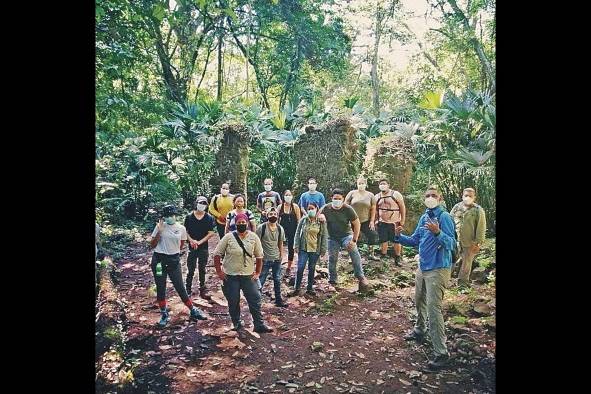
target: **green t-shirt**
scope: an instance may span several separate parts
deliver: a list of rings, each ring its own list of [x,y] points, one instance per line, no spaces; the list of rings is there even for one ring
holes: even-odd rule
[[[327,204],[323,207],[322,212],[326,216],[329,239],[340,239],[352,234],[351,222],[358,218],[358,216],[352,207],[348,205],[343,205],[343,207],[338,210],[334,209],[331,204]]]

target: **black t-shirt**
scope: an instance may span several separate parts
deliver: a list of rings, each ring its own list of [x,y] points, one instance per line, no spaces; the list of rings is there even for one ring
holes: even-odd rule
[[[215,231],[215,220],[209,213],[205,213],[205,215],[199,221],[195,216],[193,212],[185,217],[184,225],[186,229],[188,234],[192,239],[197,241],[202,239],[207,235],[209,231]],[[208,242],[205,242],[198,247],[198,249],[208,249]]]

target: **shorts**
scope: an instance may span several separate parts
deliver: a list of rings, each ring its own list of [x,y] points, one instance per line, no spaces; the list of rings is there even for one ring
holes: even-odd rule
[[[369,220],[362,223],[361,222],[360,235],[360,240],[365,243],[369,245],[375,245],[379,244],[378,239],[378,234],[375,230],[371,230],[369,226]]]
[[[394,238],[395,234],[395,224],[391,223],[378,222],[377,226],[377,230],[379,235],[379,242],[382,243],[390,241]]]

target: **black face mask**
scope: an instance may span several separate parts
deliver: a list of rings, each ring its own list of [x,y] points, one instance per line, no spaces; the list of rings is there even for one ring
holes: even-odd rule
[[[237,230],[239,233],[243,233],[245,232],[247,228],[247,224],[237,224],[236,226]]]
[[[270,216],[268,219],[270,223],[274,223],[277,222],[278,218],[275,216]]]

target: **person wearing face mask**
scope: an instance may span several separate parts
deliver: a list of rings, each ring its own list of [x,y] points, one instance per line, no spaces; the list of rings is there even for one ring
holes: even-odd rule
[[[323,206],[319,213],[324,214],[327,224],[328,235],[329,273],[329,282],[331,291],[335,291],[337,283],[337,264],[338,254],[341,248],[346,248],[352,261],[355,276],[359,282],[359,292],[364,292],[370,289],[369,283],[365,277],[361,263],[361,258],[357,246],[360,230],[360,222],[358,217],[352,207],[344,203],[343,190],[336,188],[332,192],[332,202]]]
[[[161,218],[151,234],[150,246],[154,251],[151,263],[151,267],[155,280],[157,291],[157,301],[161,311],[161,318],[158,324],[162,327],[166,326],[170,318],[169,313],[166,307],[166,277],[170,277],[176,291],[179,295],[183,303],[190,309],[190,320],[207,320],[206,316],[197,308],[193,304],[183,284],[180,262],[180,252],[187,238],[186,228],[182,225],[176,222],[176,208],[172,205],[168,205],[163,208],[162,213],[164,220]]]
[[[306,293],[313,296],[316,294],[313,287],[315,274],[315,267],[319,258],[327,253],[328,237],[327,221],[320,223],[317,217],[318,207],[314,202],[308,204],[308,209],[306,214],[299,222],[295,234],[295,246],[298,251],[298,261],[296,278],[294,291],[288,295],[293,296],[300,295],[300,291],[305,267],[308,263],[308,276]]]
[[[298,204],[302,211],[306,211],[306,209],[309,203],[312,202],[316,203],[319,207],[323,207],[326,204],[324,195],[321,192],[317,191],[317,182],[315,178],[311,177],[308,180],[308,185],[309,191],[303,193],[300,197]]]
[[[387,258],[388,246],[388,242],[394,235],[396,225],[404,226],[406,214],[406,208],[404,202],[403,196],[397,191],[390,189],[389,181],[385,179],[380,179],[379,184],[380,192],[374,196],[377,209],[371,216],[371,222],[375,222],[376,211],[378,216],[377,228],[381,245],[380,249],[382,258]],[[401,248],[400,244],[393,244],[395,264],[397,266],[401,266]]]
[[[237,194],[234,196],[233,203],[234,209],[229,212],[226,217],[226,226],[225,233],[227,233],[236,230],[236,226],[235,219],[236,215],[240,213],[244,213],[248,217],[249,221],[249,229],[254,232],[256,228],[256,223],[254,215],[250,210],[246,209],[246,204],[244,196],[241,194]]]
[[[478,252],[485,238],[486,232],[486,218],[484,209],[475,203],[476,193],[473,188],[467,188],[463,190],[462,202],[457,203],[450,212],[455,221],[461,256],[461,264],[457,266],[459,269],[458,284],[461,286],[470,286],[470,275],[473,261]]]
[[[192,284],[196,266],[198,261],[198,270],[200,287],[199,292],[202,299],[210,300],[211,298],[207,293],[205,283],[205,270],[209,254],[208,251],[208,241],[215,233],[215,222],[213,217],[206,212],[208,205],[207,197],[199,196],[195,202],[193,212],[186,216],[184,223],[187,233],[189,245],[189,251],[187,259],[187,266],[188,270],[185,283],[187,292],[191,297],[192,293]]]
[[[359,218],[360,222],[360,232],[364,235],[364,239],[368,246],[369,259],[375,261],[380,259],[373,255],[373,245],[378,245],[378,235],[375,229],[375,222],[370,217],[375,217],[376,203],[373,193],[366,190],[367,182],[364,177],[359,177],[357,181],[357,189],[349,192],[345,198],[345,203],[352,206]]]
[[[233,330],[239,330],[245,325],[241,319],[240,306],[240,289],[248,303],[249,310],[252,316],[255,332],[264,333],[274,331],[264,323],[261,311],[261,296],[258,286],[258,279],[262,269],[263,251],[261,241],[255,233],[247,229],[248,217],[243,213],[238,213],[235,218],[237,230],[226,234],[221,240],[214,251],[214,264],[218,276],[222,281],[222,291],[228,302],[228,309],[233,325]]]
[[[301,216],[300,208],[297,204],[293,203],[293,193],[289,190],[284,191],[284,201],[279,211],[279,222],[284,229],[288,245],[288,264],[285,272],[287,278],[291,278],[291,268],[293,264],[294,254],[294,241],[296,229]],[[293,283],[288,279],[288,284],[293,285]]]
[[[405,336],[405,340],[414,340],[422,342],[426,332],[426,321],[430,322],[428,327],[433,347],[433,355],[427,366],[428,370],[436,370],[446,365],[449,360],[449,354],[447,350],[442,309],[442,302],[445,289],[449,285],[452,261],[452,253],[455,246],[455,226],[451,216],[440,204],[442,196],[436,187],[430,186],[425,193],[425,204],[427,208],[424,214],[420,217],[415,232],[411,236],[401,235],[402,226],[396,226],[393,241],[406,246],[418,247],[419,255],[419,265],[416,272],[415,283],[415,304],[417,312],[417,319],[413,331]]]
[[[222,184],[220,191],[220,194],[216,194],[212,199],[209,206],[209,213],[216,218],[216,226],[220,240],[224,235],[226,231],[226,216],[233,208],[233,202],[234,196],[229,193],[230,188],[228,182]]]
[[[275,298],[275,305],[284,308],[289,306],[282,301],[281,290],[281,264],[284,254],[283,242],[285,241],[285,231],[281,225],[277,224],[278,218],[277,210],[272,206],[267,212],[268,222],[260,224],[257,228],[256,233],[260,238],[263,250],[263,266],[260,277],[261,292],[270,270],[272,270]]]
[[[276,208],[282,204],[281,196],[277,192],[273,191],[273,182],[271,178],[266,178],[264,181],[264,187],[265,191],[260,193],[257,197],[256,207],[261,216],[261,224],[267,221],[266,213],[270,207]]]

